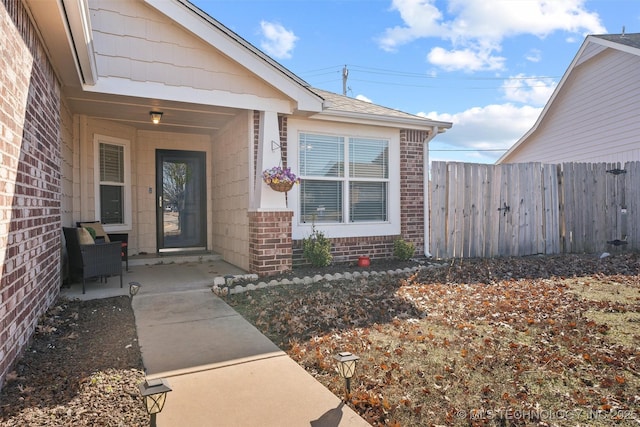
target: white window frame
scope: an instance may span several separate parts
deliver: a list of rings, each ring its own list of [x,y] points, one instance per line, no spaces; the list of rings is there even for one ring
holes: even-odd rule
[[[95,185],[94,190],[95,212],[96,220],[101,220],[100,215],[101,210],[100,199],[100,144],[103,143],[111,145],[118,145],[123,147],[124,157],[124,181],[123,185],[124,189],[123,211],[124,215],[124,223],[120,224],[108,224],[102,225],[106,232],[111,232],[130,231],[132,226],[131,180],[131,172],[130,141],[128,140],[104,135],[94,134],[94,181]]]
[[[287,163],[294,173],[299,176],[299,138],[301,133],[319,134],[345,137],[345,146],[350,138],[359,138],[382,139],[387,140],[389,144],[388,196],[387,201],[388,216],[386,221],[382,222],[348,223],[348,218],[344,218],[345,222],[339,223],[315,223],[316,228],[330,238],[399,235],[401,230],[400,221],[400,152],[399,130],[391,128],[376,128],[365,126],[336,123],[315,123],[298,121],[294,119],[289,119],[287,124],[288,130],[287,153]],[[302,223],[300,208],[300,186],[296,185],[288,194],[288,205],[294,212],[292,228],[292,239],[299,240],[308,237],[312,231],[312,223]],[[343,199],[343,205],[349,202],[348,188],[345,188],[346,192]],[[348,179],[358,181],[357,177]],[[337,178],[344,182],[344,178]],[[349,161],[347,155],[345,162]]]

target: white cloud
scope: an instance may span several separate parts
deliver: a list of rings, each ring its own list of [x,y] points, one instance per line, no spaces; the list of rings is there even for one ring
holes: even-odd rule
[[[525,59],[531,62],[537,63],[538,62],[542,59],[542,52],[538,49],[532,49],[525,55]]]
[[[450,19],[446,19],[441,11],[437,8],[435,0],[392,0],[392,10],[398,11],[405,25],[386,29],[378,44],[383,49],[389,51],[395,50],[399,46],[421,38],[436,37],[451,43],[451,48],[436,47],[432,49],[428,59],[437,61],[433,63],[446,69],[496,70],[502,66],[501,58],[493,54],[501,50],[501,43],[504,38],[527,34],[542,38],[556,31],[585,35],[591,33],[607,33],[597,13],[588,11],[585,7],[586,0],[531,0],[523,1],[501,0],[447,0],[447,12]]]
[[[261,42],[261,47],[266,53],[275,58],[280,59],[284,59],[291,58],[291,53],[295,46],[295,42],[299,39],[293,32],[286,29],[281,24],[264,21],[260,22],[263,39]]]
[[[586,0],[532,0],[522,1],[500,0],[449,0],[449,10],[457,16],[449,23],[457,37],[471,39],[499,41],[508,36],[530,34],[540,37],[544,37],[558,30],[585,35],[589,33],[601,33],[606,32],[597,13],[589,12],[584,6]]]
[[[386,30],[385,33],[379,40],[380,47],[385,50],[390,51],[395,50],[397,46],[410,42],[418,38],[425,37],[438,36],[441,26],[442,14],[435,5],[435,0],[393,0],[391,9],[399,12],[402,19],[406,25],[393,27]]]
[[[434,120],[452,122],[453,126],[443,134],[436,137],[433,143],[443,144],[460,149],[475,149],[479,150],[496,149],[505,149],[509,148],[532,127],[541,112],[542,108],[527,106],[519,107],[509,103],[505,104],[495,104],[482,107],[474,107],[462,112],[452,114],[432,112],[428,113],[418,113],[418,115]],[[504,152],[498,152],[493,155],[499,157]]]
[[[527,77],[523,74],[519,74],[503,82],[502,89],[505,94],[505,98],[510,101],[525,103],[536,105],[544,105],[549,99],[558,83],[550,79],[531,78]]]
[[[467,71],[494,70],[500,70],[504,68],[505,58],[491,55],[487,50],[483,52],[471,49],[455,50],[448,51],[440,47],[435,47],[429,53],[427,57],[428,61],[432,64],[440,67],[448,71],[462,70]]]
[[[372,103],[372,100],[365,96],[361,94],[358,95],[354,98],[365,102]]]

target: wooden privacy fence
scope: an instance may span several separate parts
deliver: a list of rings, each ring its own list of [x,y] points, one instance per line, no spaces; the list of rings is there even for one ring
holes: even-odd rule
[[[511,256],[539,254],[611,252],[622,250],[640,249],[640,162],[628,162],[623,167],[618,163],[565,163],[556,165],[535,163],[493,165],[447,162],[433,162],[431,170],[431,203],[430,244],[432,255],[438,258]]]

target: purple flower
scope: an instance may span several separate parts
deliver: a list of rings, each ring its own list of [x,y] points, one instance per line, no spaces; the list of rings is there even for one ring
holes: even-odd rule
[[[262,175],[264,181],[268,184],[274,183],[285,182],[299,183],[300,179],[292,172],[290,168],[286,167],[285,168],[278,166],[265,170]]]

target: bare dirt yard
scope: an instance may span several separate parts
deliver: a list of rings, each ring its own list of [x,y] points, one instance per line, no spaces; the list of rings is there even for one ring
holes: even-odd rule
[[[149,426],[149,418],[143,405],[137,385],[145,380],[140,352],[137,340],[134,317],[128,297],[116,297],[85,302],[60,300],[41,318],[29,347],[12,372],[8,376],[0,394],[0,426],[32,427],[87,426]]]
[[[512,258],[485,260],[457,260],[424,270],[404,280],[393,277],[371,278],[300,285],[285,285],[229,296],[230,304],[338,396],[344,396],[344,381],[336,376],[334,354],[347,350],[360,357],[348,404],[373,425],[414,426],[456,425],[465,426],[583,426],[640,426],[640,255],[621,254],[600,259],[594,255]]]
[[[344,382],[336,376],[333,354],[348,350],[360,357],[349,404],[373,425],[418,426],[640,426],[640,255],[631,253],[602,258],[587,255],[452,261],[423,270],[406,280],[392,277],[322,282],[311,285],[283,285],[230,296],[227,301],[338,396],[344,396]],[[0,394],[0,426],[148,426],[149,418],[144,410],[137,386],[144,378],[133,313],[127,296],[93,301],[58,301],[41,320],[30,346],[7,379]],[[341,271],[342,265],[320,270],[299,270],[294,275]],[[403,263],[372,262],[371,270],[387,270]]]

